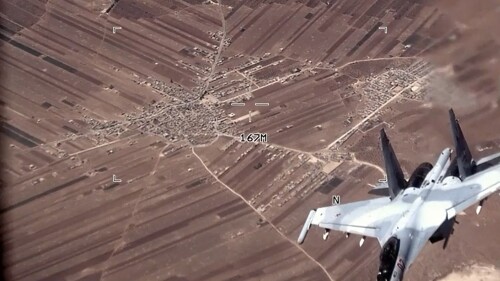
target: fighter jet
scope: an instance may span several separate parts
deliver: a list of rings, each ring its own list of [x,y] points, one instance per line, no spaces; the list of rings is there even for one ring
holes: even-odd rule
[[[380,262],[377,281],[401,281],[405,272],[415,260],[428,240],[432,243],[443,240],[445,248],[455,222],[455,216],[479,201],[476,211],[478,215],[486,198],[500,189],[500,154],[492,155],[475,162],[453,111],[451,108],[449,112],[456,157],[451,161],[452,150],[448,147],[442,151],[435,164],[423,163],[417,167],[408,180],[404,178],[403,172],[384,129],[380,133],[381,143],[386,172],[389,195],[384,197],[320,208],[311,210],[298,238],[299,245],[303,242],[311,225],[316,225],[326,230],[322,239],[327,240],[330,230],[343,231],[347,237],[351,234],[361,235],[360,248],[367,237],[373,237],[377,239],[382,248],[379,258]]]

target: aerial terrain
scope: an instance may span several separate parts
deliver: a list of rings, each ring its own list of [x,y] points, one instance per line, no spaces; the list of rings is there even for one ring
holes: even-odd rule
[[[295,242],[309,210],[332,202],[332,196],[339,195],[343,203],[368,198],[373,184],[384,177],[378,134],[384,127],[407,174],[423,161],[434,162],[442,149],[453,144],[446,111],[453,106],[475,158],[500,151],[500,30],[500,4],[493,0],[244,0],[4,0],[0,5],[0,83],[2,175],[1,211],[4,273],[6,280],[72,281],[155,280],[171,281],[302,280],[374,280],[378,270],[379,243],[369,238],[361,248],[358,237],[347,238],[335,232],[324,242],[320,230],[312,228],[304,245]],[[406,275],[406,280],[500,280],[500,195],[489,198],[479,216],[471,209],[458,216],[459,223],[445,251],[441,243],[427,245]]]

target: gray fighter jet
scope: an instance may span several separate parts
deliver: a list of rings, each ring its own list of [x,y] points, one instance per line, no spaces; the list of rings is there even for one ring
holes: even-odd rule
[[[361,235],[360,247],[367,236],[377,238],[382,248],[380,255],[380,264],[377,281],[401,281],[406,270],[413,262],[428,240],[433,243],[444,239],[444,249],[453,230],[455,216],[479,201],[476,211],[478,215],[486,198],[500,189],[500,153],[487,157],[475,162],[472,157],[464,136],[452,109],[449,112],[455,148],[455,158],[451,160],[452,149],[448,148],[443,150],[434,166],[429,163],[423,163],[417,167],[408,180],[406,180],[392,147],[384,130],[381,130],[381,143],[387,177],[389,196],[311,210],[298,239],[299,245],[303,242],[311,225],[316,225],[326,230],[323,239],[327,239],[330,230],[345,231],[347,238],[351,233]]]

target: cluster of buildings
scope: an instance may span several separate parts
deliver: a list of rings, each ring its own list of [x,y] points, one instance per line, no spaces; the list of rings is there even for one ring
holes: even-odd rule
[[[418,78],[405,70],[396,70],[392,69],[372,77],[368,77],[364,82],[360,83],[357,87],[362,96],[363,105],[356,114],[363,119],[379,108],[388,101],[396,94],[411,85]]]
[[[97,120],[87,115],[83,115],[83,120],[84,118],[85,123],[89,125],[91,130],[87,135],[92,136],[92,139],[98,144],[109,142],[109,137],[115,137],[120,135],[127,130],[122,121],[112,120],[114,121],[105,121]]]
[[[94,136],[98,139],[108,136],[117,136],[129,129],[134,129],[149,134],[161,136],[172,142],[176,142],[182,140],[187,140],[192,144],[201,144],[210,142],[220,133],[230,134],[234,125],[227,118],[222,107],[217,104],[201,102],[198,91],[189,91],[175,84],[153,79],[149,76],[148,80],[142,81],[136,81],[136,83],[152,88],[163,96],[158,100],[154,100],[142,108],[140,112],[124,113],[124,121],[102,121],[87,117],[85,119],[86,123],[90,125]]]
[[[130,126],[144,132],[151,134],[163,136],[172,142],[183,140],[187,140],[193,144],[201,144],[209,142],[215,138],[219,130],[226,131],[231,124],[228,122],[224,122],[226,118],[221,108],[211,106],[195,102],[191,102],[180,104],[172,104],[161,101],[145,107],[143,111],[138,114],[129,114],[125,117]]]
[[[318,186],[316,183],[322,182],[327,178],[326,174],[322,172],[321,165],[317,164],[313,164],[309,162],[309,157],[304,154],[298,154],[298,162],[295,157],[289,159],[286,164],[287,168],[275,176],[266,189],[255,195],[250,201],[253,205],[257,204],[258,198],[262,197],[263,193],[271,189],[275,185],[286,183],[283,187],[266,202],[262,202],[257,208],[258,211],[262,213],[273,207],[282,207],[289,201],[295,198],[302,198]],[[266,164],[275,159],[281,159],[287,156],[292,152],[279,148],[275,148],[269,151],[270,156],[266,162]],[[299,178],[289,181],[289,178],[302,171],[306,171]]]
[[[180,86],[172,83],[167,83],[156,79],[152,79],[151,82],[141,82],[152,88],[156,90],[164,97],[169,100],[169,104],[176,105],[192,102],[198,99],[198,95],[195,91],[191,92],[186,90]]]

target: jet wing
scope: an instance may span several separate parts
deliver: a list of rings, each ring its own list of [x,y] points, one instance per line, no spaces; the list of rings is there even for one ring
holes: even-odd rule
[[[458,183],[448,186],[442,185],[432,191],[428,200],[433,201],[442,201],[446,202],[446,208],[447,218],[452,218],[474,204],[484,199],[499,189],[500,185],[500,173],[496,172],[490,176],[483,176],[480,178],[469,181]]]
[[[462,182],[458,182],[450,185],[442,184],[438,185],[431,190],[428,196],[425,200],[422,219],[421,228],[417,230],[412,238],[412,243],[408,257],[407,266],[409,266],[416,258],[419,253],[426,243],[435,232],[446,220],[453,219],[457,214],[462,212],[469,207],[485,198],[498,190],[500,186],[500,173],[494,171],[488,176],[484,176],[480,178],[470,177],[470,181]]]
[[[498,189],[498,184],[500,184],[499,180],[496,185],[483,186],[479,185],[464,186],[463,189],[467,188],[467,192],[463,192],[463,194],[458,194],[454,199],[454,205],[447,210],[448,217],[452,217],[459,213],[460,213],[472,205],[482,200],[493,193]]]
[[[316,210],[311,211],[299,237],[298,244],[302,243],[311,224],[330,230],[334,230],[371,237],[377,238],[381,246],[386,239],[386,234],[390,227],[403,212],[409,208],[409,204],[402,202],[392,202],[388,197],[384,197],[345,204],[320,208]]]

